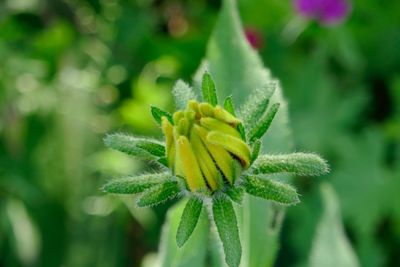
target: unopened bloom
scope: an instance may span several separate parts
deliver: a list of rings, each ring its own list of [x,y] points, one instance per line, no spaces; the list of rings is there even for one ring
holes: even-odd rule
[[[299,13],[305,17],[316,20],[324,24],[330,24],[337,23],[341,21],[346,17],[350,10],[350,5],[348,0],[294,0],[294,5],[296,9]]]
[[[173,115],[173,126],[166,117],[162,117],[162,127],[166,140],[166,154],[168,162],[168,166],[173,170],[174,174],[184,178],[191,192],[210,190],[212,192],[223,187],[225,183],[233,186],[235,179],[239,176],[240,166],[246,170],[250,165],[250,148],[241,137],[240,133],[236,128],[241,121],[220,106],[213,107],[212,105],[206,102],[200,103],[195,100],[189,100],[186,110],[177,111]]]
[[[205,73],[202,82],[202,101],[198,101],[191,88],[182,82],[176,84],[174,90],[179,110],[172,114],[152,106],[152,114],[164,133],[165,142],[147,138],[136,137],[123,134],[110,134],[105,139],[106,146],[137,157],[159,163],[162,171],[116,179],[105,184],[103,188],[107,193],[128,194],[139,194],[138,206],[152,206],[183,195],[188,198],[177,232],[176,240],[179,247],[183,246],[193,232],[205,204],[211,202],[213,218],[225,251],[225,259],[229,267],[239,267],[241,256],[241,248],[236,215],[231,201],[241,204],[243,192],[285,205],[293,205],[299,202],[298,194],[293,187],[275,180],[271,173],[293,173],[299,175],[314,176],[328,172],[327,163],[315,154],[296,153],[279,155],[259,155],[261,148],[261,139],[269,128],[279,108],[279,103],[270,103],[270,98],[277,84],[273,83],[258,91],[241,107],[240,118],[236,113],[231,97],[226,98],[223,105],[219,105],[215,86],[210,74]]]

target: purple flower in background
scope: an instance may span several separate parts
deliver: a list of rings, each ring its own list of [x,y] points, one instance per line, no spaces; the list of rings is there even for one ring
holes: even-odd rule
[[[345,18],[348,13],[350,9],[350,3],[346,0],[294,0],[294,5],[298,12],[302,15],[306,17],[315,19],[319,21],[324,24],[331,24],[336,23],[341,21]]]

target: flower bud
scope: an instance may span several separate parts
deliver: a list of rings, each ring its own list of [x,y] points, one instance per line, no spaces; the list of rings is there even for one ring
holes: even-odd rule
[[[213,192],[221,188],[224,184],[233,185],[237,176],[237,166],[241,166],[241,169],[247,169],[250,165],[250,151],[249,147],[242,138],[236,127],[241,121],[220,106],[214,107],[208,103],[199,103],[194,100],[189,100],[186,110],[177,111],[173,115],[173,126],[164,116],[162,120],[162,127],[166,140],[166,156],[169,166],[177,176],[184,178],[190,191],[195,192],[209,191]]]

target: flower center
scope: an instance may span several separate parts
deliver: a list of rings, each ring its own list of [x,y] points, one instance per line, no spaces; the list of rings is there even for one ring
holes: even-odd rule
[[[214,191],[220,188],[225,184],[233,185],[243,168],[246,169],[250,166],[250,150],[247,144],[243,140],[237,128],[238,125],[241,121],[220,106],[214,107],[208,103],[200,103],[194,100],[190,100],[185,110],[176,111],[173,115],[173,124],[165,117],[162,118],[162,128],[166,138],[166,155],[169,167],[172,169],[175,175],[182,177],[186,180],[188,186],[191,191],[202,191],[209,190]]]

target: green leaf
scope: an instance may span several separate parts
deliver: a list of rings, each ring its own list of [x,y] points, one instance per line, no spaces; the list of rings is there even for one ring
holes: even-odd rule
[[[159,157],[165,156],[165,149],[164,144],[157,140],[152,139],[148,138],[140,138],[124,134],[118,133],[113,133],[115,134],[110,134],[105,137],[104,142],[107,147],[117,150],[121,152],[141,158],[149,160],[159,160]]]
[[[164,202],[170,199],[177,197],[180,191],[180,189],[177,182],[173,181],[169,181],[171,182],[166,182],[153,187],[143,192],[142,196],[138,200],[137,204],[139,207],[154,206]]]
[[[202,200],[194,196],[192,196],[187,203],[183,212],[180,223],[178,228],[177,233],[176,239],[178,247],[182,247],[192,234],[196,226],[200,216],[202,210],[203,204]]]
[[[162,183],[166,181],[173,176],[168,172],[163,173],[155,174],[146,174],[138,176],[133,176],[116,179],[110,181],[105,184],[102,188],[102,190],[108,193],[123,194],[134,194],[142,192],[152,187]]]
[[[244,185],[246,192],[254,196],[262,198],[269,200],[275,201],[281,204],[294,205],[300,202],[298,195],[295,189],[289,185],[285,184],[269,179],[262,178],[257,176],[253,176],[245,175],[245,181]]]
[[[311,251],[309,262],[309,267],[318,267],[322,266],[327,267],[335,267],[339,266],[354,267],[359,267],[360,265],[356,256],[346,236],[343,228],[339,205],[337,197],[332,187],[328,184],[321,184],[321,190],[324,206],[324,211],[316,231],[315,237]]]
[[[270,102],[270,98],[276,89],[277,85],[277,82],[270,82],[266,85],[262,86],[262,88],[254,90],[243,105],[242,105],[240,109],[239,116],[244,122],[245,127],[250,130],[254,127],[254,123],[259,121],[266,111],[268,106]]]
[[[255,173],[262,173],[266,174],[271,173],[291,173],[302,176],[319,176],[325,174],[329,172],[329,168],[325,160],[315,154],[307,153],[291,153],[293,154],[279,155],[262,155],[254,162],[253,167]]]
[[[238,267],[240,263],[242,250],[240,242],[236,216],[231,202],[229,199],[222,197],[215,197],[213,200],[213,205],[212,207],[214,220],[224,249],[225,255],[225,260],[229,267]]]
[[[202,91],[203,101],[210,103],[212,106],[216,106],[218,103],[218,102],[215,85],[213,80],[211,76],[208,72],[205,72],[202,79]]]
[[[232,96],[231,95],[227,97],[226,97],[224,101],[224,109],[226,110],[233,115],[236,116],[235,112],[235,108],[232,100]],[[246,140],[245,129],[242,123],[239,123],[237,126],[237,130],[238,130],[240,134],[242,139],[245,140]]]
[[[260,140],[256,140],[253,145],[252,147],[251,158],[251,164],[258,158],[261,147],[262,144]]]
[[[159,126],[161,125],[161,118],[164,116],[169,120],[172,125],[173,123],[172,115],[169,113],[154,106],[151,106],[151,113],[153,117]]]
[[[159,266],[162,267],[204,267],[205,265],[206,254],[209,247],[208,241],[209,233],[209,220],[204,208],[201,213],[198,222],[192,234],[183,247],[179,248],[176,240],[177,232],[187,200],[181,200],[168,211],[166,218],[166,224],[163,226],[160,244],[160,251],[158,257]]]
[[[178,80],[174,86],[172,92],[174,96],[175,100],[176,109],[180,110],[181,109],[185,109],[187,104],[189,100],[196,99],[197,99],[197,97],[192,88],[187,84],[181,80]]]
[[[262,138],[270,126],[278,110],[280,105],[279,103],[274,103],[271,107],[267,113],[261,117],[261,118],[249,132],[249,142],[252,143],[261,138]]]

